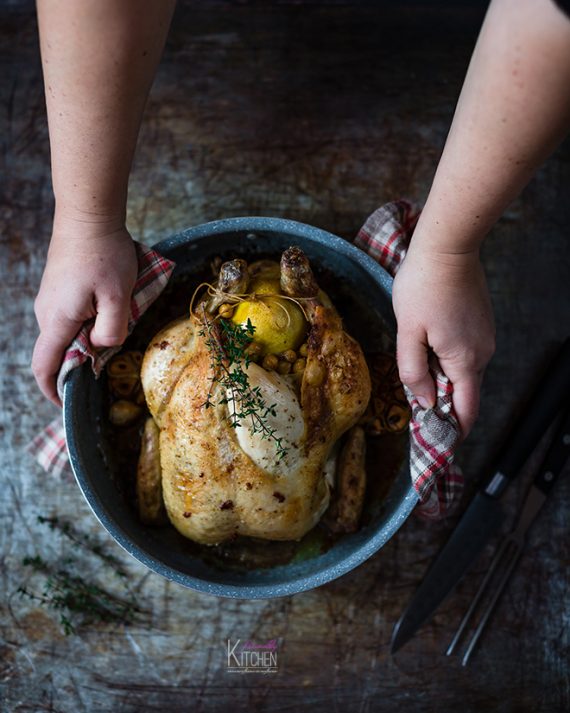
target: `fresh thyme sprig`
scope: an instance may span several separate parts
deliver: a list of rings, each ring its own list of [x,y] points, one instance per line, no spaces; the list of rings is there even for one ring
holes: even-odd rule
[[[269,439],[275,442],[277,458],[278,462],[287,455],[288,450],[283,443],[283,438],[276,435],[277,431],[267,423],[267,415],[276,416],[276,404],[267,405],[263,397],[259,386],[251,387],[246,371],[251,361],[247,348],[253,340],[255,328],[249,317],[245,326],[235,324],[229,320],[220,318],[214,322],[208,319],[203,308],[203,328],[198,334],[203,337],[210,352],[213,376],[204,406],[208,408],[215,405],[212,400],[213,387],[216,382],[225,388],[225,396],[218,401],[220,405],[224,404],[228,406],[228,424],[234,428],[241,427],[243,419],[249,418],[249,426],[251,434],[260,433],[262,439]]]
[[[23,558],[22,564],[30,567],[36,572],[46,576],[42,594],[37,594],[22,586],[17,589],[19,593],[52,609],[60,611],[60,622],[66,635],[76,633],[76,625],[69,617],[81,616],[83,623],[90,623],[95,621],[106,622],[130,623],[140,610],[135,603],[117,597],[95,584],[87,582],[81,578],[72,574],[64,567],[54,567],[46,562],[39,556]],[[69,564],[75,563],[69,558],[65,561]]]
[[[106,564],[111,566],[116,576],[123,578],[127,578],[127,573],[122,567],[120,561],[113,555],[104,551],[103,547],[92,539],[88,534],[78,532],[70,523],[62,521],[55,516],[49,518],[38,515],[36,520],[42,524],[47,524],[51,530],[58,530],[78,546],[83,547],[93,553]]]
[[[74,544],[76,553],[83,550],[95,555],[112,569],[113,573],[121,579],[126,599],[109,592],[95,583],[90,582],[72,572],[84,571],[86,562],[75,557],[67,557],[55,563],[46,562],[40,555],[24,557],[21,562],[26,567],[31,568],[35,575],[44,575],[42,593],[32,591],[26,586],[18,587],[17,593],[48,608],[60,611],[60,623],[66,636],[75,633],[79,624],[83,625],[98,621],[103,622],[131,623],[138,615],[143,613],[129,590],[126,573],[117,559],[88,535],[78,532],[71,524],[56,517],[37,516],[38,523],[49,525],[51,530],[57,530],[71,540]]]

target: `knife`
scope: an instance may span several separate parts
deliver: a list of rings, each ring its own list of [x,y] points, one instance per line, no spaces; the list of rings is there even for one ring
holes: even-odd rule
[[[558,427],[543,461],[525,496],[515,527],[504,539],[482,581],[479,588],[459,626],[445,654],[452,655],[480,602],[488,593],[488,589],[496,570],[502,569],[502,574],[470,640],[462,659],[462,666],[466,665],[491,616],[498,601],[524,549],[526,534],[546,500],[555,482],[564,470],[564,466],[570,457],[570,408],[567,408],[565,414],[558,420]]]
[[[398,651],[433,614],[439,606],[452,591],[479,555],[488,541],[499,528],[505,518],[499,499],[509,483],[517,474],[567,399],[570,392],[570,336],[561,346],[554,360],[537,386],[516,427],[512,430],[492,471],[491,475],[473,499],[447,542],[431,566],[402,616],[394,628],[391,645],[391,653]]]

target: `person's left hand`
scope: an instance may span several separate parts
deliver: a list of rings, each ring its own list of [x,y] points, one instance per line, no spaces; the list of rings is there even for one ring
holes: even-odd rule
[[[468,435],[478,415],[483,372],[495,349],[495,329],[491,303],[482,266],[477,251],[460,254],[442,254],[423,248],[417,240],[415,248],[412,240],[409,250],[395,278],[393,288],[393,304],[398,326],[397,337],[397,360],[401,380],[411,390],[422,406],[431,408],[435,403],[435,385],[428,369],[428,358],[430,351],[437,356],[442,369],[453,385],[453,406],[460,425],[462,438]]]

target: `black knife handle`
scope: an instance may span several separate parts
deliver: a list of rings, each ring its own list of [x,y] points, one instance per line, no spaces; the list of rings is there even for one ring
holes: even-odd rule
[[[511,479],[515,477],[560,409],[569,398],[570,392],[570,336],[561,345],[557,355],[536,388],[529,402],[524,408],[522,416],[502,449],[502,454],[496,464],[492,474],[484,488],[485,494],[496,498],[500,497]]]
[[[562,471],[568,458],[570,458],[570,407],[562,418],[548,451],[534,480],[534,484],[538,488],[547,496],[558,477]]]

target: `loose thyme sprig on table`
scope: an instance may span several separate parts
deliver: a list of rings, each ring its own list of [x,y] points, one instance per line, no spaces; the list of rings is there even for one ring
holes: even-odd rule
[[[77,551],[84,550],[96,555],[120,577],[126,598],[114,594],[74,573],[85,570],[85,560],[74,557],[67,557],[55,563],[48,562],[39,555],[24,557],[21,563],[38,575],[44,576],[42,593],[32,591],[26,586],[19,586],[17,592],[22,596],[60,613],[60,623],[66,636],[76,633],[78,626],[96,622],[114,622],[124,624],[132,623],[143,612],[129,590],[127,580],[127,575],[116,558],[108,553],[88,535],[80,533],[69,523],[61,521],[56,517],[48,518],[37,516],[38,522],[48,525],[52,531],[56,529],[74,542]]]
[[[272,439],[275,443],[278,462],[287,455],[288,450],[283,444],[283,438],[276,435],[276,430],[266,423],[268,414],[276,418],[276,404],[267,405],[263,397],[259,386],[251,387],[246,371],[252,361],[246,350],[253,340],[255,328],[249,317],[245,326],[235,324],[228,319],[218,318],[214,321],[207,318],[204,307],[202,306],[202,322],[204,326],[198,334],[204,338],[211,355],[212,380],[204,407],[208,408],[215,405],[212,400],[212,392],[215,382],[224,387],[226,395],[217,403],[228,405],[228,424],[234,428],[241,427],[243,419],[250,417],[249,426],[251,434],[260,432],[262,439]]]
[[[117,577],[123,578],[127,578],[127,573],[122,567],[118,558],[104,550],[102,546],[98,543],[88,534],[79,532],[69,522],[61,521],[58,517],[54,516],[48,518],[38,515],[36,520],[41,524],[47,524],[52,531],[57,530],[68,538],[77,545],[91,552],[99,558],[106,564],[110,566]]]
[[[104,622],[131,623],[140,610],[135,603],[121,599],[95,584],[87,582],[64,567],[54,567],[38,556],[23,558],[22,564],[30,567],[36,572],[46,576],[42,594],[37,594],[22,586],[17,589],[19,593],[48,607],[60,611],[60,622],[66,635],[76,633],[76,625],[69,617],[81,616],[83,623]],[[69,557],[65,562],[71,566],[75,562]]]

